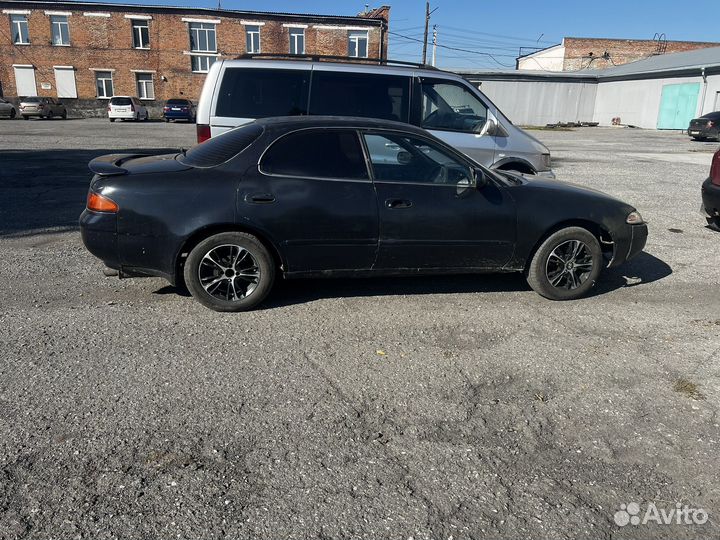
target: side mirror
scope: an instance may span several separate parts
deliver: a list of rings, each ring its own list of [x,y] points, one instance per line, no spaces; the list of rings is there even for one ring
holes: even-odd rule
[[[406,151],[399,151],[396,158],[399,164],[403,165],[407,165],[411,163],[413,159],[413,157],[411,153]]]
[[[483,170],[478,168],[474,168],[473,172],[475,187],[479,189],[483,187],[488,184],[488,178],[485,174]]]
[[[497,132],[498,124],[494,119],[488,118],[484,124],[479,132],[479,136],[484,136],[486,135],[491,136],[495,136]]]

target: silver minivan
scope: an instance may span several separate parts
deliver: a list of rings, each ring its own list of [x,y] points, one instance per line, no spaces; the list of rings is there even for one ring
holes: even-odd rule
[[[489,99],[465,79],[455,74],[435,69],[397,66],[322,62],[303,60],[238,59],[215,62],[208,73],[197,108],[197,137],[200,142],[255,119],[274,116],[315,115],[369,117],[400,121],[420,126],[487,167],[555,178],[550,166],[550,153],[544,145],[521,129],[513,125]]]

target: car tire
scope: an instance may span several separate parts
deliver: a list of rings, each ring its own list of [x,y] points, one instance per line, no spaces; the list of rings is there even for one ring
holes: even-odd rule
[[[54,118],[54,113],[51,111],[50,110],[46,116],[46,119],[51,120]]]
[[[16,113],[15,109],[11,109],[10,114],[10,119],[14,119],[16,117]]]
[[[23,119],[25,120],[29,120],[29,116],[25,115],[23,115]]]
[[[594,285],[602,269],[603,257],[599,240],[589,231],[581,227],[567,227],[553,233],[542,243],[533,256],[527,270],[527,280],[532,289],[545,298],[556,300],[574,300],[587,294]]]
[[[67,118],[67,110],[63,110],[62,115],[61,113],[61,118],[64,120],[68,119]]]
[[[165,123],[169,123],[170,121],[170,119],[166,117],[164,119]]]
[[[148,121],[149,119],[149,114],[146,110],[143,120],[144,121]]]
[[[115,119],[113,118],[109,118],[109,120],[111,123],[115,122]]]
[[[275,265],[272,256],[266,247],[255,237],[249,234],[240,232],[226,232],[214,235],[202,241],[193,248],[185,262],[184,271],[185,284],[194,298],[204,306],[216,311],[227,312],[237,312],[250,310],[263,301],[271,289],[275,278]]]

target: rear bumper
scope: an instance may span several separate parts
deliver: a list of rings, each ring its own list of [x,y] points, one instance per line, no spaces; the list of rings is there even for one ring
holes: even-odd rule
[[[708,218],[709,217],[716,217],[720,216],[720,186],[712,184],[711,179],[709,178],[704,181],[701,190],[703,208]]]
[[[614,240],[615,243],[613,257],[607,267],[615,267],[631,259],[641,252],[645,247],[648,235],[648,229],[646,223],[634,225],[628,225],[625,234],[618,235]]]
[[[688,136],[695,138],[717,138],[720,132],[717,128],[694,128],[690,127],[687,131]]]
[[[19,114],[23,116],[34,117],[43,117],[47,115],[48,113],[44,111],[40,111],[36,110],[28,111],[20,110]]]
[[[137,113],[135,112],[108,112],[108,118],[115,119],[132,119],[136,118]]]
[[[193,118],[193,117],[192,113],[186,112],[178,112],[170,111],[168,112],[164,112],[163,115],[164,118],[173,119],[189,119]]]
[[[88,251],[96,257],[104,262],[106,266],[115,269],[120,269],[120,264],[117,246],[117,219],[116,214],[112,214],[95,212],[85,209],[82,213],[79,220],[81,235],[84,244]]]

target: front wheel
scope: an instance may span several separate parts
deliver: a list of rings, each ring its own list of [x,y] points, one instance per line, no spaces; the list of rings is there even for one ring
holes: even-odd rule
[[[109,118],[109,120],[111,123],[115,122],[115,118]]]
[[[14,119],[16,117],[16,113],[15,109],[11,109],[10,114],[10,119]]]
[[[540,295],[553,300],[572,300],[585,296],[594,285],[601,272],[603,259],[602,252],[598,239],[586,229],[579,227],[567,227],[552,234],[545,240],[534,254],[527,271],[527,282]]]
[[[29,116],[25,115],[23,115],[23,119],[25,120],[29,120]]]
[[[249,234],[238,232],[227,232],[214,235],[200,242],[190,253],[185,263],[184,276],[186,286],[196,300],[205,306],[216,311],[229,312],[248,311],[263,301],[272,287],[275,276],[275,266],[271,255],[263,244],[255,237]]]

